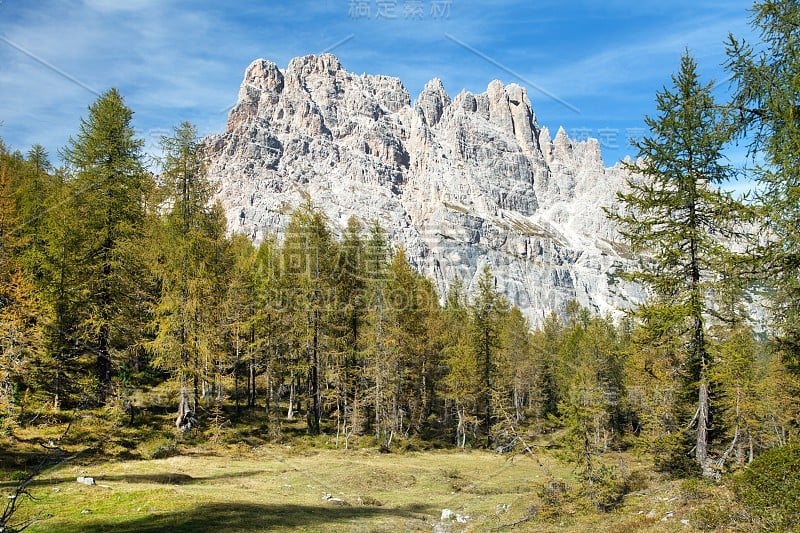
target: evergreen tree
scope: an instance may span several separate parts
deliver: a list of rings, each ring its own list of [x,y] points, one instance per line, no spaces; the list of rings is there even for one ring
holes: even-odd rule
[[[365,243],[361,235],[362,229],[361,223],[355,218],[351,217],[342,237],[336,268],[336,281],[339,304],[335,327],[335,335],[338,340],[336,350],[341,356],[337,362],[336,378],[339,395],[336,399],[337,409],[337,433],[352,434],[362,423],[363,392],[361,386],[360,374],[364,372],[363,347],[365,334],[367,309],[366,292],[369,280],[366,270],[366,254]]]
[[[687,443],[685,412],[687,408],[685,394],[685,385],[678,374],[685,356],[685,339],[679,335],[672,335],[671,324],[666,324],[658,309],[641,308],[637,312],[639,323],[633,330],[626,360],[625,377],[628,404],[634,415],[631,422],[630,430],[641,438],[644,444],[654,455],[655,465],[658,470],[668,470],[673,474],[690,473],[696,471],[697,464],[686,455]]]
[[[248,237],[238,234],[233,236],[230,247],[233,263],[228,277],[225,298],[223,303],[225,343],[229,354],[227,361],[223,361],[223,367],[231,369],[234,380],[234,400],[237,415],[240,410],[240,379],[243,367],[247,364],[248,393],[246,398],[248,407],[255,407],[255,365],[253,364],[256,359],[255,327],[256,323],[255,300],[256,282],[255,278],[256,250]],[[218,394],[221,398],[221,384]]]
[[[389,327],[388,276],[388,263],[390,256],[390,246],[385,232],[376,220],[370,228],[365,248],[365,272],[367,284],[366,290],[367,306],[364,356],[364,382],[362,389],[371,391],[370,398],[365,402],[370,407],[372,416],[368,416],[367,427],[372,429],[378,441],[385,444],[390,437],[390,422],[387,412],[387,395],[389,375]]]
[[[714,187],[728,180],[732,171],[723,162],[722,149],[730,137],[730,129],[711,95],[711,85],[701,85],[695,61],[687,54],[682,57],[680,71],[672,77],[673,86],[657,93],[658,116],[645,118],[651,133],[637,143],[641,163],[628,166],[639,177],[629,180],[629,191],[618,194],[626,211],[612,215],[634,252],[650,254],[644,269],[633,274],[632,279],[647,285],[654,294],[638,313],[665,336],[674,336],[684,339],[684,352],[676,369],[682,373],[687,394],[694,397],[694,406],[686,420],[694,430],[693,442],[685,451],[693,448],[696,461],[705,469],[708,465],[709,435],[712,414],[709,396],[709,366],[707,322],[711,315],[721,316],[722,311],[715,303],[720,301],[722,295],[737,288],[735,280],[723,277],[732,261],[732,255],[719,239],[737,237],[734,225],[743,214],[742,206]]]
[[[41,333],[42,309],[34,287],[20,260],[28,241],[22,228],[23,221],[18,212],[16,199],[14,158],[6,150],[0,140],[0,420],[5,427],[17,417],[16,404],[25,376],[33,370],[32,366],[41,349]]]
[[[715,362],[711,376],[712,383],[717,383],[720,392],[718,425],[722,427],[730,440],[730,444],[717,461],[717,465],[721,468],[732,452],[737,462],[752,461],[756,444],[754,439],[758,431],[759,424],[757,380],[758,376],[756,367],[757,345],[751,329],[742,324],[738,324],[733,328],[723,330],[718,336],[720,340],[712,345],[712,353]]]
[[[758,340],[758,336],[742,322],[720,333],[713,351],[716,363],[713,377],[721,390],[721,400],[722,418],[720,422],[729,443],[717,462],[721,469],[727,459],[732,458],[734,465],[752,461],[757,453],[772,447],[784,445],[798,433],[792,422],[800,412],[800,404],[796,401],[800,377],[787,369],[780,356],[766,342]]]
[[[488,266],[484,266],[479,277],[477,291],[470,309],[471,322],[470,341],[479,379],[477,395],[477,416],[482,419],[483,427],[487,437],[487,445],[491,447],[492,441],[491,430],[494,418],[492,403],[492,396],[496,389],[495,379],[497,372],[497,361],[500,348],[502,325],[508,312],[508,304],[503,297],[499,294],[495,285],[496,281]]]
[[[82,223],[79,219],[75,206],[72,185],[63,171],[55,174],[51,193],[46,202],[47,208],[41,221],[42,249],[36,277],[41,296],[51,311],[44,321],[44,340],[48,362],[45,372],[50,374],[45,387],[52,393],[53,409],[58,410],[64,405],[85,404],[93,390],[86,390],[84,367],[79,361],[82,354],[92,352],[82,344],[79,329],[85,310],[83,306],[85,279],[81,270],[83,259],[81,249],[82,239],[80,230]]]
[[[319,434],[321,430],[322,402],[322,381],[328,357],[332,351],[328,319],[336,310],[334,267],[337,250],[325,217],[310,204],[306,203],[294,212],[287,227],[283,249],[283,272],[286,277],[287,303],[292,311],[292,332],[294,351],[297,355],[294,361],[294,376],[306,391],[306,414],[308,431],[312,434]]]
[[[462,448],[466,446],[468,434],[475,434],[479,423],[474,413],[477,412],[478,372],[477,360],[473,355],[469,339],[470,318],[461,278],[455,278],[450,287],[443,312],[445,326],[442,334],[443,356],[447,371],[443,379],[446,398],[452,403],[452,407],[455,411],[456,423],[454,439],[456,445]],[[444,421],[448,420],[449,411],[446,411]]]
[[[289,374],[289,385],[290,395],[288,403],[291,411],[294,405],[294,381],[292,373],[290,345],[292,316],[286,302],[284,284],[287,278],[280,269],[282,252],[274,236],[267,236],[262,241],[256,253],[254,269],[254,281],[253,352],[248,361],[248,406],[255,406],[256,390],[256,377],[260,368],[266,376],[265,407],[269,423],[269,433],[275,440],[281,436],[280,415],[278,401],[285,378],[285,374]]]
[[[128,351],[140,341],[144,319],[142,302],[148,300],[142,281],[147,278],[142,251],[145,221],[145,193],[150,190],[150,178],[143,168],[141,150],[144,142],[136,138],[131,122],[133,113],[125,104],[117,89],[110,89],[99,97],[89,108],[88,118],[82,120],[78,134],[63,151],[63,158],[70,165],[80,251],[76,254],[82,258],[78,271],[82,277],[73,296],[79,299],[80,314],[75,329],[81,345],[94,357],[97,399],[103,404],[110,398],[115,367]]]
[[[53,169],[49,161],[47,151],[40,145],[34,145],[29,151],[21,172],[20,181],[17,191],[17,200],[19,213],[21,220],[20,230],[25,236],[27,242],[23,261],[34,280],[41,281],[44,250],[46,238],[46,215],[51,205],[57,201],[53,196],[54,190],[57,185],[58,178],[53,175]]]
[[[730,36],[728,46],[728,67],[735,90],[731,105],[738,118],[737,126],[741,136],[751,142],[751,152],[756,162],[753,172],[758,180],[756,202],[762,210],[759,220],[767,232],[755,269],[761,279],[773,292],[773,309],[781,350],[786,359],[800,373],[800,234],[800,179],[800,161],[797,156],[800,152],[800,7],[795,0],[764,0],[755,2],[753,9],[752,27],[762,40],[754,45]]]
[[[570,315],[559,356],[564,365],[562,373],[566,379],[567,391],[559,405],[562,421],[567,431],[565,442],[567,448],[574,456],[586,485],[583,489],[594,506],[606,508],[610,503],[603,489],[611,473],[596,460],[597,456],[608,451],[621,424],[623,388],[623,343],[613,322],[607,318],[592,316],[583,308]]]
[[[386,388],[389,408],[387,412],[390,422],[390,434],[408,435],[410,431],[418,432],[422,429],[432,403],[430,383],[436,360],[428,329],[429,324],[437,319],[430,305],[438,300],[431,284],[412,268],[403,249],[399,249],[390,263],[387,276],[388,345],[386,367],[387,373]]]
[[[562,383],[566,381],[560,374],[558,355],[564,334],[564,326],[562,318],[552,312],[546,318],[540,328],[533,332],[531,342],[532,357],[539,380],[540,386],[535,392],[535,406],[537,414],[543,419],[558,415],[558,404],[565,396],[568,387]]]
[[[503,406],[510,407],[509,412],[513,413],[513,419],[517,424],[525,419],[525,414],[532,402],[532,393],[542,385],[533,363],[531,342],[530,325],[520,310],[515,305],[510,311],[503,325],[501,342],[502,350],[498,359],[498,375],[503,387],[499,400]]]
[[[158,235],[160,239],[154,271],[159,281],[160,293],[153,310],[151,328],[155,336],[146,346],[154,356],[153,363],[157,366],[169,370],[179,383],[180,391],[177,425],[181,429],[188,429],[192,425],[190,412],[197,412],[200,386],[207,376],[209,363],[214,357],[220,332],[214,305],[223,283],[218,271],[218,242],[224,238],[225,215],[208,206],[210,190],[202,163],[194,127],[185,123],[176,128],[172,137],[164,138],[162,142],[165,156],[162,175],[164,204],[169,207]]]

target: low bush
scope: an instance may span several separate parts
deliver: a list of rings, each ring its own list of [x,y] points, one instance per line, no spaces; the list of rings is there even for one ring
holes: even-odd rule
[[[800,444],[796,443],[770,450],[758,457],[747,467],[733,477],[732,489],[745,508],[751,522],[757,527],[772,531],[787,531],[794,530],[800,522],[800,452]]]

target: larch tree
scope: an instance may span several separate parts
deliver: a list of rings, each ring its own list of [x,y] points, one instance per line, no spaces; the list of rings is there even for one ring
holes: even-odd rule
[[[609,481],[608,476],[610,472],[595,458],[610,449],[621,418],[621,400],[624,396],[623,391],[622,339],[618,336],[618,330],[610,319],[592,315],[584,308],[580,308],[568,318],[558,359],[565,365],[560,373],[566,385],[566,391],[559,406],[562,421],[566,429],[565,446],[573,455],[586,485],[583,489],[593,505],[604,508],[611,504],[603,494],[602,486]]]
[[[401,248],[396,252],[387,272],[387,299],[389,318],[387,331],[389,346],[387,352],[389,361],[388,372],[390,385],[387,396],[391,407],[387,411],[391,420],[390,431],[396,434],[408,435],[410,431],[419,431],[426,419],[431,400],[430,375],[435,362],[428,336],[428,324],[436,318],[431,313],[430,302],[436,300],[435,292],[429,282],[416,272],[408,261],[405,251]]]
[[[473,355],[469,339],[470,317],[462,280],[457,277],[451,284],[445,303],[443,314],[444,327],[442,333],[442,358],[447,370],[443,378],[445,398],[451,403],[445,406],[444,423],[450,422],[451,411],[455,412],[455,428],[454,441],[456,445],[462,448],[466,446],[468,434],[475,434],[479,423],[475,415],[477,402],[478,384],[478,368],[476,359]]]
[[[283,273],[286,277],[286,303],[294,314],[292,332],[295,356],[293,377],[305,388],[307,428],[310,434],[319,434],[321,430],[323,384],[321,380],[330,350],[329,319],[337,304],[333,281],[333,268],[337,251],[336,243],[331,234],[326,218],[308,202],[295,210],[286,229],[283,250]]]
[[[726,275],[733,256],[720,239],[737,237],[736,225],[744,210],[730,195],[715,188],[731,178],[732,170],[724,163],[723,148],[730,138],[731,128],[711,95],[712,84],[704,85],[700,82],[696,63],[687,53],[682,58],[679,72],[672,77],[672,87],[658,91],[656,98],[658,116],[645,118],[650,133],[637,143],[640,161],[628,167],[636,177],[629,180],[629,190],[618,195],[623,207],[622,212],[610,214],[634,252],[648,255],[643,268],[632,275],[632,279],[645,285],[652,291],[651,298],[638,311],[666,339],[672,336],[683,339],[683,352],[675,369],[682,374],[684,389],[694,405],[685,421],[693,430],[692,449],[697,463],[709,474],[709,433],[713,413],[709,398],[709,358],[707,332],[709,316],[722,318],[718,303],[724,294],[738,287]]]
[[[20,229],[24,234],[28,242],[26,246],[23,262],[35,281],[41,281],[43,276],[42,267],[46,237],[46,218],[58,179],[53,173],[53,169],[48,159],[47,151],[40,145],[34,145],[28,152],[22,171],[21,182],[17,190],[17,196],[18,208],[22,223]]]
[[[510,403],[509,412],[513,413],[513,419],[516,424],[525,420],[525,413],[531,402],[531,396],[539,385],[532,357],[530,326],[529,322],[515,305],[510,311],[502,329],[501,353],[499,359],[499,373],[504,386],[503,397],[499,399],[505,406]]]
[[[367,304],[366,317],[365,343],[362,351],[364,364],[364,389],[370,389],[369,397],[365,401],[373,416],[367,416],[367,427],[371,428],[379,442],[386,442],[389,434],[389,421],[386,413],[389,364],[389,309],[387,279],[390,254],[390,245],[385,231],[376,220],[370,228],[365,247],[366,300]]]
[[[166,210],[160,230],[155,237],[159,240],[153,269],[159,281],[160,293],[152,312],[151,328],[154,337],[147,344],[147,348],[154,356],[153,363],[157,366],[169,370],[180,385],[179,407],[176,424],[179,429],[188,429],[194,424],[189,413],[196,413],[201,381],[204,377],[205,364],[212,356],[219,332],[216,317],[212,315],[214,294],[221,279],[214,275],[215,246],[220,234],[218,217],[208,205],[211,192],[202,162],[194,126],[184,123],[175,129],[173,136],[163,138],[164,165],[161,177],[163,184],[163,203]]]
[[[255,374],[254,366],[256,345],[255,338],[256,314],[255,307],[256,278],[255,280],[256,250],[248,236],[236,234],[232,237],[230,249],[233,263],[227,278],[226,289],[223,305],[223,318],[228,358],[222,361],[224,369],[229,367],[234,379],[234,399],[236,414],[240,413],[240,379],[243,367],[247,367],[247,407],[254,407],[256,399]],[[221,397],[222,384],[218,384],[218,397]]]
[[[496,387],[495,380],[501,344],[501,335],[504,321],[508,311],[508,303],[499,293],[495,285],[497,281],[488,266],[484,266],[478,279],[477,291],[470,307],[471,326],[469,337],[479,379],[477,386],[477,416],[481,419],[489,447],[492,443],[492,428],[494,417],[492,399]]]
[[[766,231],[755,270],[772,293],[772,309],[781,350],[786,360],[800,373],[800,223],[800,113],[800,5],[794,0],[765,0],[756,2],[753,8],[752,27],[761,40],[754,45],[733,37],[729,37],[727,70],[731,73],[734,92],[731,107],[737,118],[738,133],[748,142],[756,163],[752,171],[758,182],[754,199],[761,210],[760,222]]]
[[[57,172],[42,223],[43,244],[41,256],[39,256],[37,282],[42,296],[51,311],[44,324],[44,340],[47,354],[50,361],[48,370],[51,374],[47,389],[52,393],[54,410],[58,410],[65,404],[69,405],[77,401],[78,395],[83,393],[80,380],[84,375],[84,370],[78,361],[85,349],[80,339],[79,329],[85,309],[83,305],[85,280],[81,267],[84,258],[82,254],[83,239],[80,229],[82,225],[75,206],[72,186],[64,172]]]
[[[41,349],[41,330],[42,310],[34,285],[20,260],[28,241],[22,227],[24,222],[17,209],[15,176],[13,158],[6,152],[5,147],[0,140],[0,424],[5,427],[16,418],[18,393],[26,375],[30,373],[34,357]]]
[[[566,330],[562,319],[552,311],[545,319],[540,328],[533,332],[531,338],[531,349],[533,362],[539,385],[533,394],[531,403],[535,413],[543,421],[546,417],[557,415],[559,402],[566,396],[566,386],[560,386],[559,366],[558,353]]]
[[[79,224],[80,290],[73,293],[80,301],[81,314],[76,328],[80,343],[95,360],[96,398],[99,403],[107,403],[112,392],[115,367],[128,351],[140,341],[144,320],[141,303],[149,298],[142,291],[147,276],[142,251],[145,221],[145,194],[149,191],[151,178],[142,164],[142,140],[136,137],[132,124],[133,113],[115,88],[102,93],[89,108],[88,117],[81,120],[79,132],[63,151],[62,156],[70,168],[73,203]]]
[[[254,315],[253,319],[254,333],[254,347],[248,362],[248,406],[255,406],[256,396],[256,377],[260,368],[266,377],[265,392],[265,409],[269,424],[270,435],[274,438],[279,438],[281,433],[281,417],[278,403],[280,390],[284,383],[285,378],[284,374],[288,373],[290,396],[288,400],[290,411],[295,407],[293,369],[290,365],[291,314],[287,312],[284,284],[287,278],[280,267],[282,254],[275,235],[268,235],[261,242],[256,253],[253,276],[254,294]]]
[[[336,351],[341,355],[338,359],[337,379],[339,392],[337,399],[337,433],[342,432],[345,436],[353,434],[363,421],[361,376],[364,370],[363,349],[366,326],[366,292],[369,279],[366,269],[366,250],[362,232],[362,225],[356,218],[351,217],[342,236],[336,267],[336,284],[339,303],[339,311],[336,317]]]

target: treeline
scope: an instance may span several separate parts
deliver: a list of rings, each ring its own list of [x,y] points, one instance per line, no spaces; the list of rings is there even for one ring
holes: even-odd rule
[[[600,320],[604,331],[616,331],[611,320],[589,317],[574,306],[570,326],[554,316],[548,320],[548,334],[538,342],[524,316],[498,294],[491,271],[484,269],[470,292],[456,279],[443,306],[431,282],[411,267],[403,250],[393,250],[382,227],[352,219],[338,239],[323,215],[308,203],[295,210],[281,240],[269,236],[257,247],[241,235],[228,235],[221,207],[213,203],[202,163],[202,149],[190,124],[181,125],[163,144],[165,158],[157,179],[144,169],[139,142],[130,126],[131,112],[114,89],[99,97],[63,155],[68,167],[55,171],[40,146],[24,155],[1,148],[2,186],[2,402],[4,427],[10,428],[34,408],[77,409],[111,405],[127,410],[137,389],[172,379],[177,385],[178,426],[185,430],[200,413],[221,401],[237,413],[244,409],[263,414],[271,437],[280,438],[282,423],[304,417],[308,433],[336,432],[346,443],[351,436],[373,435],[382,447],[412,436],[464,446],[512,446],[515,436],[507,432],[521,424],[543,430],[569,400],[570,380],[579,355],[565,356],[550,337],[579,327],[576,317],[582,312],[581,328]],[[606,447],[623,426],[617,416],[613,425],[603,426]],[[622,376],[618,368],[612,385],[616,403],[622,395]],[[615,358],[621,357],[622,345],[614,341]]]
[[[308,203],[295,210],[281,241],[269,236],[257,247],[241,235],[228,235],[221,207],[213,203],[194,129],[186,123],[163,141],[165,157],[157,180],[144,169],[140,143],[130,126],[131,112],[114,89],[99,97],[63,156],[69,167],[55,172],[41,146],[24,155],[1,148],[2,182],[3,319],[2,414],[6,429],[22,419],[23,411],[49,404],[55,410],[115,405],[127,409],[137,388],[170,379],[177,383],[178,427],[186,429],[202,410],[222,399],[237,412],[245,408],[263,413],[272,437],[280,438],[282,421],[304,417],[309,434],[334,431],[346,442],[352,436],[373,435],[384,448],[408,437],[444,440],[459,446],[512,446],[514,437],[500,433],[523,423],[542,429],[569,399],[569,378],[579,356],[563,357],[555,347],[537,343],[524,316],[498,294],[491,271],[484,269],[471,292],[456,279],[443,306],[431,282],[413,269],[402,250],[393,250],[382,227],[374,223],[367,228],[353,218],[338,239],[323,216]],[[566,324],[551,316],[548,333],[562,335]],[[604,428],[606,446],[620,423]],[[613,384],[618,397],[622,386],[620,374]],[[597,319],[614,331],[611,321]]]
[[[485,267],[470,291],[457,279],[442,304],[431,282],[411,267],[402,249],[393,250],[382,227],[352,219],[338,239],[323,215],[308,202],[294,211],[283,238],[267,237],[257,248],[243,235],[228,235],[221,206],[213,204],[202,161],[202,149],[190,124],[181,125],[163,144],[165,158],[157,179],[146,171],[130,122],[131,112],[114,89],[100,97],[63,155],[69,167],[54,171],[40,146],[24,155],[3,148],[0,161],[2,249],[2,416],[6,429],[23,420],[23,412],[48,405],[57,410],[111,405],[131,410],[131,397],[141,388],[172,379],[178,390],[174,402],[181,430],[202,422],[202,414],[221,404],[236,413],[246,410],[262,416],[270,438],[281,439],[282,425],[300,417],[310,434],[335,433],[346,446],[352,437],[370,436],[383,448],[413,438],[453,445],[512,449],[523,438],[566,427],[568,440],[584,462],[639,438],[656,452],[665,468],[685,467],[695,382],[687,378],[683,340],[679,331],[666,343],[654,337],[653,321],[627,320],[618,323],[571,304],[565,317],[550,316],[538,331],[497,292],[491,271]],[[717,457],[748,461],[761,450],[786,442],[796,432],[798,381],[742,322],[733,327],[718,325],[707,331],[709,356],[715,361],[711,391],[714,419],[710,444]]]
[[[699,470],[710,476],[796,438],[800,418],[798,373],[797,168],[798,121],[787,101],[800,55],[792,48],[799,12],[792,2],[756,3],[755,25],[765,33],[763,52],[731,40],[729,66],[739,90],[730,104],[716,103],[687,53],[671,86],[657,94],[658,115],[647,119],[650,132],[637,146],[642,159],[633,166],[629,190],[620,195],[623,209],[612,214],[630,247],[647,258],[630,277],[648,288],[651,298],[623,321],[593,315],[573,303],[564,317],[550,316],[537,331],[499,293],[488,267],[466,286],[458,279],[444,296],[409,264],[403,249],[393,249],[383,228],[373,222],[352,219],[339,237],[310,201],[295,210],[281,239],[267,236],[256,248],[247,237],[227,233],[224,212],[213,200],[195,130],[183,123],[163,143],[163,159],[156,175],[145,166],[142,144],[131,127],[132,112],[114,88],[100,96],[61,155],[66,166],[55,170],[39,145],[23,155],[0,144],[0,414],[5,431],[24,421],[31,409],[88,409],[107,405],[131,412],[137,391],[171,382],[179,431],[201,424],[213,408],[260,419],[269,438],[280,439],[287,424],[302,424],[307,433],[335,435],[342,447],[366,438],[385,448],[413,440],[508,450],[546,432],[558,431],[592,486],[606,473],[595,460],[606,451],[639,444],[654,452],[659,467],[677,473]],[[735,174],[726,164],[723,149],[749,128],[758,128],[755,148],[768,163],[753,171],[765,191],[751,202],[739,202],[718,188]],[[770,297],[773,323],[769,333],[756,335],[748,324],[744,303],[757,285]],[[786,83],[761,83],[763,73]]]

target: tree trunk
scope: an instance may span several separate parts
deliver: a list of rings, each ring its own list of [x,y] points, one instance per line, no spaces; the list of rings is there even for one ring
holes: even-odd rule
[[[703,375],[699,384],[697,417],[695,458],[703,470],[705,475],[708,464],[708,426],[709,419],[708,390],[705,375]]]
[[[289,398],[287,414],[287,420],[293,420],[294,416],[294,402],[295,384],[295,380],[294,373],[293,370],[290,374],[290,381]]]
[[[319,381],[320,374],[319,365],[319,312],[315,309],[314,316],[313,343],[311,376],[312,380],[312,392],[313,396],[312,400],[313,408],[313,434],[320,434],[321,406],[321,393]]]
[[[58,363],[56,365],[54,380],[54,389],[53,408],[56,413],[60,410],[60,371]]]
[[[98,349],[96,365],[96,376],[98,380],[98,398],[103,406],[107,403],[111,387],[111,360],[109,350],[109,327],[107,323],[103,323],[100,328],[98,335]]]
[[[235,407],[235,411],[238,416],[240,413],[239,382],[240,351],[240,340],[238,335],[236,335],[235,348],[234,378],[234,387]],[[249,387],[249,381],[248,383],[248,389]]]
[[[255,369],[255,362],[253,357],[251,357],[248,363],[248,407],[253,408],[256,406],[257,394],[256,380]]]

